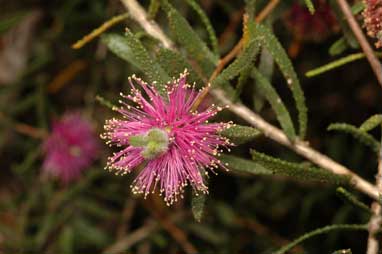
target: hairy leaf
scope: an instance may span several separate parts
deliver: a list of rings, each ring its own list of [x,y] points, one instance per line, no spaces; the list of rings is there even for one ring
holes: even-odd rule
[[[378,153],[379,149],[380,146],[378,141],[374,139],[371,135],[367,133],[362,131],[356,127],[352,125],[344,123],[336,123],[329,125],[328,130],[329,131],[335,130],[336,131],[340,131],[351,134],[351,135],[363,144],[370,147],[374,152]]]
[[[344,200],[351,203],[354,207],[358,208],[363,211],[370,215],[372,214],[371,210],[370,209],[366,204],[362,202],[356,197],[352,194],[342,187],[338,187],[336,191],[339,197],[340,197]]]
[[[166,13],[170,24],[171,29],[178,43],[180,43],[186,50],[189,56],[197,61],[203,70],[204,73],[207,77],[211,74],[214,68],[218,61],[218,57],[210,51],[206,44],[192,28],[185,18],[174,8],[169,4],[167,0],[161,0],[162,5],[161,6]]]
[[[194,217],[197,222],[200,222],[202,218],[203,214],[203,212],[206,200],[206,195],[202,193],[198,193],[198,194],[193,195],[192,200],[192,212]]]
[[[329,50],[329,54],[332,56],[338,55],[344,52],[348,47],[348,45],[346,39],[343,37],[342,37],[336,41],[330,46]]]
[[[220,159],[224,165],[225,163],[227,168],[235,172],[250,173],[250,174],[259,175],[272,175],[273,173],[272,171],[264,167],[260,164],[250,160],[243,159],[239,157],[232,155],[222,154],[224,155],[221,155]]]
[[[157,54],[157,60],[160,64],[167,72],[171,77],[176,77],[186,69],[187,69],[190,74],[189,77],[189,82],[195,82],[199,86],[203,86],[204,84],[202,80],[198,74],[196,73],[192,67],[183,56],[179,53],[165,48],[161,48]]]
[[[368,119],[359,127],[360,131],[367,132],[377,127],[382,125],[382,114],[376,114],[378,115],[374,115]]]
[[[330,172],[326,170],[320,168],[309,166],[304,165],[299,163],[294,163],[285,161],[253,150],[251,150],[252,157],[254,161],[262,165],[266,168],[273,171],[275,175],[276,174],[284,175],[303,180],[309,180],[327,182],[332,183],[338,185],[344,184],[348,184],[350,180],[349,176],[341,175],[337,175]]]
[[[219,55],[219,51],[218,42],[215,31],[214,30],[208,17],[204,11],[197,2],[196,0],[186,0],[189,5],[195,10],[200,17],[201,20],[206,28],[206,29],[208,33],[212,48],[215,55]]]
[[[299,131],[299,135],[302,139],[305,137],[307,126],[307,108],[305,104],[305,98],[302,90],[300,84],[299,80],[290,60],[287,54],[278,40],[272,32],[266,27],[260,24],[257,24],[256,27],[257,40],[260,41],[263,46],[267,48],[272,55],[275,61],[278,65],[286,80],[289,88],[291,89],[296,105],[298,112]]]
[[[253,76],[256,81],[257,86],[260,92],[268,101],[272,107],[281,126],[288,138],[292,140],[295,138],[295,131],[292,120],[289,113],[281,99],[275,90],[267,79],[255,68],[253,68],[252,73]]]
[[[128,30],[124,36],[116,34],[109,34],[103,35],[102,40],[112,52],[118,56],[134,65],[142,71],[148,78],[150,82],[157,81],[155,84],[160,92],[164,89],[164,85],[171,79],[158,63],[154,61],[153,57],[151,57],[140,41]]]
[[[230,139],[230,141],[237,145],[245,143],[250,141],[260,136],[261,135],[260,131],[252,127],[238,125],[234,125],[227,129],[223,130],[220,134]]]

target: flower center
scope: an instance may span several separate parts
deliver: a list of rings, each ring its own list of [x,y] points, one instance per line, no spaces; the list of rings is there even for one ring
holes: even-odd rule
[[[168,134],[166,130],[162,130],[158,128],[151,128],[146,134],[142,134],[129,137],[129,142],[131,146],[135,147],[139,147],[143,148],[141,155],[146,159],[153,159],[164,153],[168,150],[169,143],[169,139]]]

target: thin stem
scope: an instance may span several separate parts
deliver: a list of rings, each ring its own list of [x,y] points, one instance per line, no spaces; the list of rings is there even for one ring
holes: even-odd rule
[[[373,202],[371,207],[372,213],[372,215],[370,219],[368,229],[369,229],[369,233],[367,249],[367,254],[378,254],[379,248],[379,243],[381,239],[378,240],[377,237],[376,233],[380,230],[380,225],[382,221],[382,217],[381,215],[382,209],[381,205],[377,202]],[[376,187],[380,195],[382,192],[382,147],[380,150],[378,161],[378,171],[376,177]],[[382,144],[382,138],[381,140],[381,146]]]
[[[382,66],[381,64],[375,55],[371,47],[361,29],[359,25],[353,15],[351,9],[346,0],[336,0],[346,18],[348,22],[350,27],[364,52],[379,83],[382,87]]]
[[[355,188],[364,193],[377,200],[379,196],[377,188],[365,180],[354,173],[349,169],[310,147],[308,143],[300,141],[290,141],[287,137],[284,132],[270,124],[248,108],[240,103],[233,103],[227,98],[222,90],[215,88],[210,93],[221,102],[230,106],[230,110],[247,121],[253,126],[257,128],[261,131],[268,137],[275,141],[288,147],[292,150],[332,173],[350,176],[351,181]],[[130,13],[135,13],[135,15],[143,17],[147,15],[144,9],[138,5],[137,0],[120,0],[125,1],[134,2],[134,5],[126,5]],[[148,33],[153,29],[157,31],[152,36],[159,34],[163,37],[164,35],[167,41],[168,39],[161,29],[157,25],[154,27],[150,27],[150,30],[146,30]],[[136,20],[146,29],[146,27],[151,26],[152,23],[147,23],[141,24],[140,22],[145,19]],[[130,6],[137,5],[141,8],[135,9]],[[155,37],[160,40],[161,40],[161,37]],[[164,41],[162,41],[163,45]]]

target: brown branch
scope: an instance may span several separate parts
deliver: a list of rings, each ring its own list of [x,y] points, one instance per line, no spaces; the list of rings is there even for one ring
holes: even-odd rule
[[[379,83],[382,87],[382,66],[381,64],[375,55],[373,50],[367,40],[363,32],[352,13],[351,9],[346,0],[336,0],[346,18],[348,22],[350,27],[364,52]]]

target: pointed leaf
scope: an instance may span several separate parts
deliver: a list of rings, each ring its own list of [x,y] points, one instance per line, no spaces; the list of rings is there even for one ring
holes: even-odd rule
[[[270,170],[275,174],[279,174],[303,180],[309,180],[326,182],[336,184],[336,185],[349,184],[350,181],[350,177],[343,175],[337,175],[330,172],[326,170],[320,168],[309,166],[304,165],[300,163],[295,163],[282,160],[253,150],[251,150],[252,157],[255,162],[261,164],[266,168]]]
[[[272,175],[273,173],[272,171],[264,167],[260,164],[250,160],[243,159],[239,157],[232,155],[223,154],[220,158],[221,162],[225,164],[228,169],[233,171],[234,172],[249,173],[255,175]]]
[[[351,135],[363,144],[370,147],[374,152],[378,153],[379,149],[380,146],[378,141],[371,136],[371,135],[367,133],[362,131],[356,127],[352,125],[344,123],[336,123],[329,125],[330,126],[326,129],[329,131],[335,130],[336,131],[340,131],[351,134]]]
[[[378,125],[381,126],[382,122],[382,114],[379,114],[375,115],[366,120],[360,127],[359,129],[364,132],[367,132],[377,127]]]
[[[257,87],[262,95],[267,99],[275,113],[278,120],[282,128],[289,139],[293,140],[295,137],[295,131],[292,120],[289,113],[281,99],[275,90],[267,79],[255,68],[253,68],[252,73],[253,77],[255,78]]]
[[[275,36],[270,29],[260,24],[256,24],[256,33],[257,39],[263,46],[267,48],[272,55],[276,63],[277,63],[287,82],[288,86],[292,92],[296,105],[298,112],[299,131],[299,135],[302,139],[305,137],[307,126],[307,109],[305,103],[305,98],[302,90],[300,84],[299,80],[290,60],[287,54],[278,40]]]
[[[251,127],[238,125],[234,125],[227,129],[225,129],[221,132],[220,133],[221,135],[228,138],[232,142],[236,145],[242,144],[250,141],[260,136],[261,132],[260,131],[256,129]]]
[[[313,2],[310,0],[304,0],[305,4],[307,7],[310,13],[313,14],[315,13],[315,8]]]
[[[161,0],[162,5],[161,6],[166,13],[170,24],[171,29],[178,43],[182,45],[186,50],[189,56],[197,61],[203,70],[204,74],[208,76],[211,74],[219,58],[210,51],[205,43],[193,29],[186,19],[174,8],[169,4],[167,0]]]
[[[150,82],[157,81],[155,85],[160,92],[164,89],[164,85],[171,79],[167,74],[157,62],[156,63],[139,40],[130,31],[126,31],[125,36],[123,36],[116,34],[107,34],[102,36],[102,40],[107,46],[110,50],[118,56],[134,65],[138,68],[145,74],[146,74]]]

